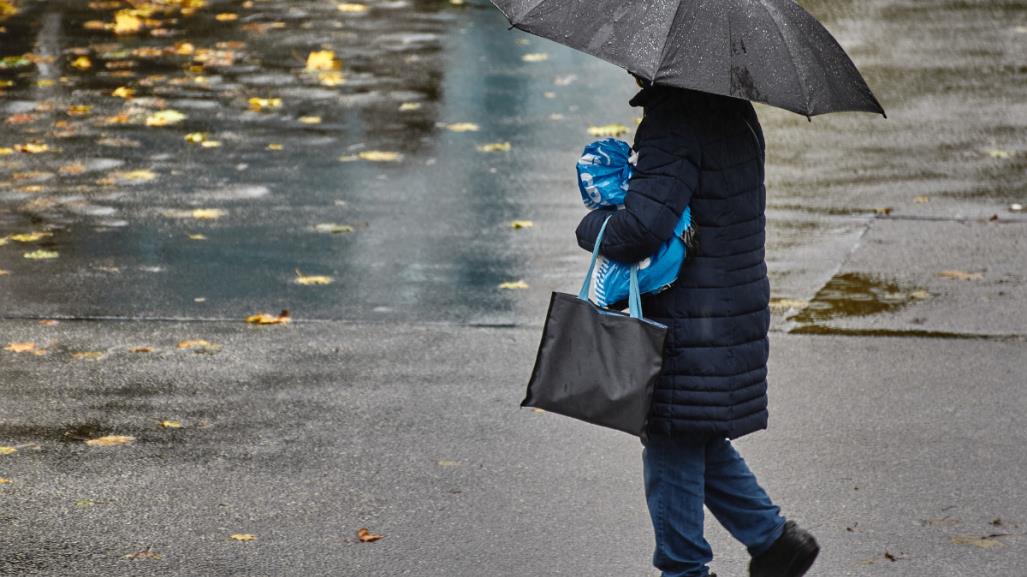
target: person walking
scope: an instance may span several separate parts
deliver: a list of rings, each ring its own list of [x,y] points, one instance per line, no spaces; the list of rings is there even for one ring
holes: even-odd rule
[[[820,549],[812,535],[785,519],[730,441],[768,426],[767,373],[770,290],[765,259],[765,142],[754,108],[747,100],[650,83],[635,77],[642,89],[629,103],[645,111],[633,142],[637,160],[622,210],[600,209],[587,213],[576,230],[578,245],[591,252],[602,224],[610,216],[600,247],[601,255],[627,264],[644,260],[671,237],[685,207],[690,207],[696,232],[676,284],[661,292],[642,296],[647,318],[668,326],[662,373],[656,386],[643,442],[644,490],[657,542],[652,561],[665,577],[707,577],[713,553],[704,536],[704,504],[719,522],[749,550],[751,577],[800,577],[808,571]]]

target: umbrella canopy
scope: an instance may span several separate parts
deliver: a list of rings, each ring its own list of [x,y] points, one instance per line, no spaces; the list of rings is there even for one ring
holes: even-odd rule
[[[564,44],[618,65],[651,82],[766,103],[807,116],[840,111],[885,112],[849,57],[827,30],[793,0],[492,0],[514,27]]]

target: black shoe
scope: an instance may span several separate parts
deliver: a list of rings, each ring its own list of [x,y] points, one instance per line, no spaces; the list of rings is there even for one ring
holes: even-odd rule
[[[819,552],[819,547],[812,535],[800,528],[793,521],[787,521],[782,534],[771,546],[768,550],[752,559],[749,566],[750,577],[802,577],[811,567]]]

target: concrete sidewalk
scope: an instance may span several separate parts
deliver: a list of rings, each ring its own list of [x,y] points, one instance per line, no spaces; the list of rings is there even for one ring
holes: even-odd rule
[[[556,416],[517,409],[537,344],[540,327],[480,328],[441,324],[302,323],[258,328],[236,323],[64,322],[52,327],[28,321],[0,322],[0,342],[33,341],[48,349],[42,356],[1,352],[0,440],[19,451],[0,457],[4,530],[0,535],[0,574],[21,576],[236,575],[242,576],[379,575],[457,576],[646,575],[652,541],[641,488],[640,444],[634,439]],[[1023,375],[1027,370],[1022,340],[827,337],[773,334],[771,361],[771,428],[737,444],[787,514],[814,530],[825,550],[812,575],[1018,575],[1027,564],[1023,523],[1027,523]],[[710,534],[720,575],[745,575],[746,552],[712,522]],[[81,439],[110,434],[135,436],[131,446],[89,447]],[[178,350],[178,342],[201,337],[217,350]],[[375,543],[358,543],[354,533],[363,526],[385,538]],[[73,352],[108,350],[101,360],[75,359]],[[138,551],[154,551],[161,559],[123,559]],[[229,539],[236,532],[256,535],[249,543]],[[182,429],[162,428],[161,420],[181,420]],[[150,353],[128,352],[139,345],[153,347]]]

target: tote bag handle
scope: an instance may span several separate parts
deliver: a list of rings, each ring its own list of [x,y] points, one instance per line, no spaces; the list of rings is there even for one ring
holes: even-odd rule
[[[629,299],[629,312],[631,317],[640,319],[643,318],[638,280],[637,276],[638,272],[638,266],[637,263],[630,265]],[[605,219],[596,239],[589,267],[581,289],[578,295],[579,299],[587,301],[594,269],[599,253],[600,245],[607,225],[610,219],[614,215],[610,215]]]

